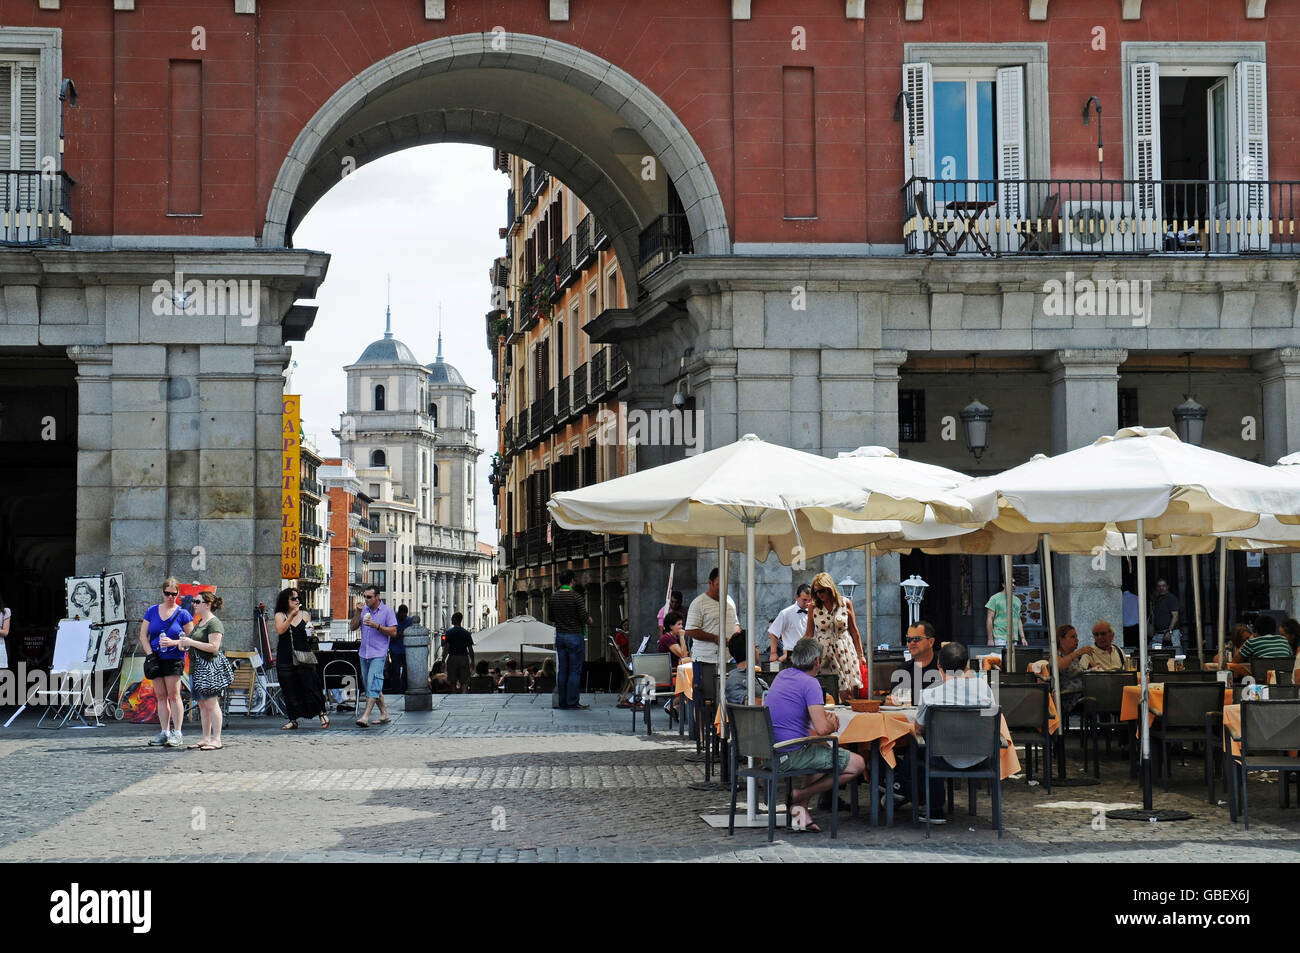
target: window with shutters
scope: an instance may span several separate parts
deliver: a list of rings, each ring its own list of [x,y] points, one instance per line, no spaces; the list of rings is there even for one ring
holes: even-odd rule
[[[39,118],[40,107],[37,80],[39,58],[35,56],[19,56],[11,54],[0,56],[0,124],[0,161],[7,170],[35,170],[40,167]]]
[[[66,240],[72,225],[64,208],[70,186],[65,178],[37,173],[59,169],[57,139],[59,108],[58,95],[61,76],[61,30],[46,28],[0,27],[0,169],[12,173],[0,177],[0,244],[50,244]]]

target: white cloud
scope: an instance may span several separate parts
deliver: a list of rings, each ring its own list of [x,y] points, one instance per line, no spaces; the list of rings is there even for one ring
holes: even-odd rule
[[[385,277],[391,273],[393,335],[408,345],[423,364],[436,358],[439,309],[441,304],[444,359],[458,369],[475,392],[474,404],[479,447],[475,501],[479,539],[496,544],[495,511],[488,477],[497,439],[492,401],[491,356],[487,349],[484,316],[490,305],[489,267],[506,249],[496,230],[505,224],[507,177],[491,168],[491,150],[477,146],[442,144],[410,148],[367,164],[341,181],[312,208],[292,237],[296,248],[322,250],[332,255],[327,275],[317,294],[317,320],[304,341],[292,344],[296,367],[292,388],[302,395],[303,429],[325,455],[338,455],[339,445],[332,433],[346,407],[346,375],[341,368],[355,361],[369,343],[383,336],[386,298]]]

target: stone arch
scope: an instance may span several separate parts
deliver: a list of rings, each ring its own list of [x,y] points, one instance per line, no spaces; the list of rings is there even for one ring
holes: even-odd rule
[[[287,245],[301,216],[349,169],[408,146],[445,141],[467,142],[508,150],[556,175],[579,196],[608,231],[631,290],[636,288],[636,245],[640,230],[667,208],[667,180],[673,183],[685,209],[696,254],[725,255],[731,252],[729,228],[721,196],[702,152],[683,124],[658,97],[623,70],[579,47],[528,34],[506,34],[504,49],[494,49],[494,34],[473,34],[436,39],[402,50],[372,65],[338,89],[302,129],[279,170],[268,205],[261,243],[267,248]],[[647,156],[658,163],[653,181],[642,177]]]

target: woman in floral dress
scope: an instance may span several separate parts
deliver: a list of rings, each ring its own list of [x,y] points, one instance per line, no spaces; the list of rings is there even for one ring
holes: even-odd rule
[[[825,572],[817,574],[812,583],[814,608],[808,619],[805,637],[814,638],[822,647],[821,674],[838,674],[841,698],[852,698],[856,690],[863,686],[860,665],[866,663],[861,648],[861,641],[851,601],[840,595],[831,576]]]

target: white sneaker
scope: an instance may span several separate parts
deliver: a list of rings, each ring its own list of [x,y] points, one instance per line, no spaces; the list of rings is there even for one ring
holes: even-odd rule
[[[169,733],[167,739],[164,743],[166,747],[181,747],[183,744],[183,737],[181,732],[177,730]]]
[[[161,746],[166,744],[169,738],[169,733],[161,730],[156,737],[148,742],[148,746]]]

